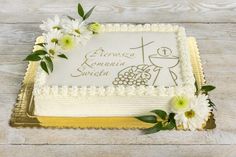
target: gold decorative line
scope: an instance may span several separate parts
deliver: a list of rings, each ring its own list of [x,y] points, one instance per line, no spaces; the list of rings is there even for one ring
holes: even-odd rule
[[[142,46],[142,53],[143,65],[145,63],[144,56],[144,50],[143,37],[141,38]]]

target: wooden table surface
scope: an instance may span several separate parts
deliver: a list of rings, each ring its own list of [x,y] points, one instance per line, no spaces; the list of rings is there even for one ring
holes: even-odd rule
[[[111,130],[49,129],[27,128],[13,128],[8,125],[13,106],[16,101],[17,94],[26,69],[27,63],[22,61],[26,55],[30,53],[36,37],[42,33],[39,27],[41,21],[56,14],[63,15],[67,14],[76,15],[76,5],[78,1],[69,0],[65,1],[61,0],[0,0],[0,157],[43,157],[48,156],[52,157],[67,156],[116,156],[133,156],[137,157],[142,156],[180,156],[184,157],[195,156],[219,157],[223,156],[232,157],[236,157],[236,63],[236,0],[230,0],[137,0],[116,1],[100,0],[82,0],[81,2],[87,9],[94,5],[98,5],[90,19],[91,21],[108,22],[145,23],[153,23],[157,22],[168,23],[176,23],[185,27],[188,35],[196,37],[198,42],[206,78],[209,83],[217,86],[216,90],[212,92],[211,96],[217,106],[216,119],[217,129],[210,131],[195,132],[175,131],[167,131],[149,135],[142,135],[139,130]]]

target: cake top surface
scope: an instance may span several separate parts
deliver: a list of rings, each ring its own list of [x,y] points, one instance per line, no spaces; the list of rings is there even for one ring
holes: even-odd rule
[[[178,85],[183,83],[179,59],[179,54],[177,36],[175,32],[106,32],[95,35],[83,46],[78,46],[67,54],[68,58],[68,61],[64,60],[56,60],[54,64],[55,65],[54,72],[47,76],[47,85],[58,85],[63,86],[67,85],[74,86],[100,86],[123,85],[127,86],[132,85],[166,86],[166,87]]]
[[[73,49],[66,53],[68,60],[64,60],[57,58],[54,59],[54,71],[48,75],[39,67],[35,81],[34,93],[48,93],[44,91],[54,91],[53,93],[61,91],[62,90],[56,90],[61,87],[65,91],[72,87],[74,91],[80,88],[92,88],[87,91],[97,94],[104,94],[104,88],[109,87],[109,90],[115,90],[118,95],[122,94],[128,88],[133,91],[139,88],[142,94],[146,89],[150,94],[153,90],[162,91],[165,93],[172,93],[180,89],[189,91],[194,91],[194,79],[191,65],[190,56],[187,45],[187,40],[184,28],[175,25],[155,24],[136,25],[130,24],[106,24],[101,26],[101,30],[99,34],[95,34],[84,45],[78,44]]]

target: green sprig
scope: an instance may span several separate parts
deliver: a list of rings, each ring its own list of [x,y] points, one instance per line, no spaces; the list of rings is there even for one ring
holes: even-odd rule
[[[151,127],[143,130],[143,131],[145,134],[149,134],[158,132],[162,130],[171,130],[175,128],[176,128],[176,123],[174,118],[175,114],[173,113],[169,113],[168,115],[165,111],[161,110],[152,110],[154,111],[150,111],[156,115],[149,115],[134,117],[137,118],[139,120],[147,123],[151,123],[156,124]]]
[[[207,93],[215,89],[217,87],[210,85],[203,85],[201,88],[202,93],[207,94],[209,94]]]
[[[47,73],[50,74],[48,73],[53,71],[53,62],[49,54],[44,50],[38,50],[36,51],[35,51],[28,55],[24,60],[25,61],[40,61],[40,65],[43,70]]]
[[[81,4],[79,2],[77,9],[79,16],[84,20],[88,19],[92,13],[94,9],[96,6],[94,6],[86,13],[85,13],[83,8]]]
[[[56,55],[61,58],[68,59],[68,57],[64,54],[58,54],[60,55]]]

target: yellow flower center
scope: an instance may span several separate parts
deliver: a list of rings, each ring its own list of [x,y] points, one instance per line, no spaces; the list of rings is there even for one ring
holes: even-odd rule
[[[54,38],[50,40],[52,41],[50,42],[57,43],[58,43],[58,39]]]
[[[185,116],[189,119],[194,117],[195,115],[195,111],[191,110],[189,111],[187,111],[185,112]]]
[[[51,28],[59,30],[62,28],[59,26],[54,26]]]
[[[65,50],[72,49],[74,47],[75,43],[75,42],[72,36],[68,35],[66,35],[62,37],[60,41],[60,43],[63,49]]]
[[[188,109],[189,105],[189,99],[187,97],[183,96],[176,96],[174,97],[173,97],[171,102],[172,106],[173,109],[179,111],[184,111],[184,110]]]
[[[73,30],[78,34],[81,34],[80,30],[78,29]]]
[[[53,55],[55,54],[55,51],[52,49],[51,50],[50,48],[49,53]]]

